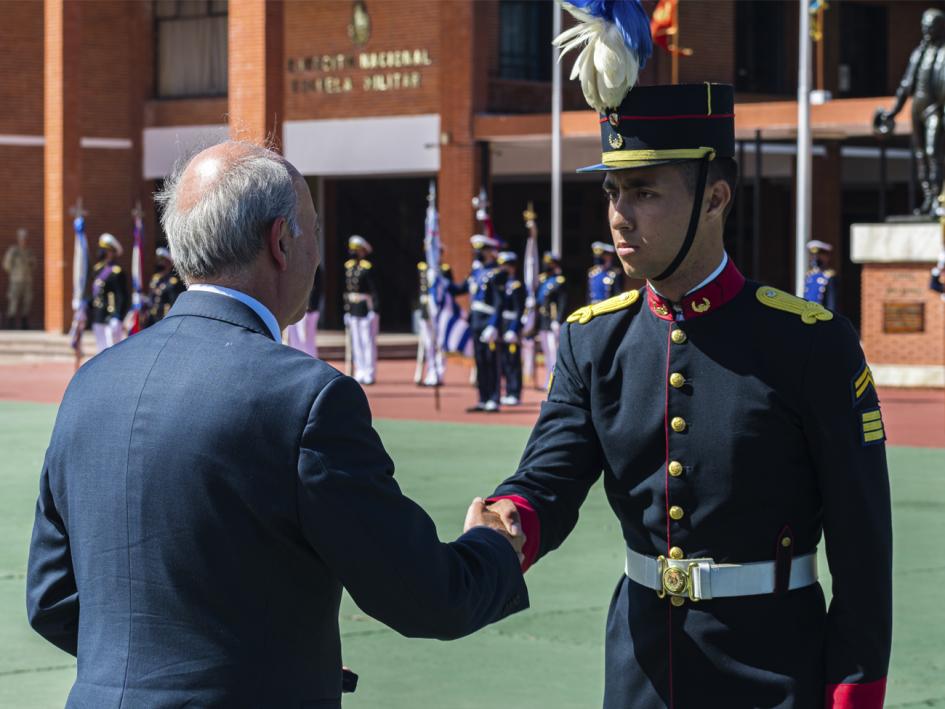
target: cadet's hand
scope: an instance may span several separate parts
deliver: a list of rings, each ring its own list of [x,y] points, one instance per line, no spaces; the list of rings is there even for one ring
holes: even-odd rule
[[[480,342],[487,344],[491,344],[495,342],[497,338],[497,330],[494,326],[490,325],[484,328],[480,336]]]
[[[510,344],[518,342],[518,337],[516,333],[512,331],[507,331],[503,336],[503,340],[506,344]]]
[[[557,336],[560,333],[561,325],[557,320],[552,320],[550,326],[551,332]]]
[[[483,499],[478,497],[472,501],[467,513],[464,525],[464,533],[475,527],[483,526],[492,529],[507,539],[515,551],[521,564],[524,560],[522,550],[526,537],[522,530],[517,509],[512,501],[505,499],[496,501],[487,508]]]

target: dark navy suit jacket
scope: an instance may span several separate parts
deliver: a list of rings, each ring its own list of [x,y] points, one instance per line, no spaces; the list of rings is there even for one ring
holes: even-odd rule
[[[29,560],[27,599],[30,622],[43,637],[78,658],[78,676],[68,701],[68,707],[340,707],[342,677],[338,609],[343,586],[363,610],[408,637],[457,638],[527,606],[527,593],[513,548],[495,532],[478,527],[448,545],[439,541],[431,518],[401,492],[393,477],[394,466],[372,426],[368,404],[361,387],[326,364],[274,341],[257,315],[237,300],[207,292],[185,292],[162,322],[95,357],[76,374],[63,399],[44,463]]]

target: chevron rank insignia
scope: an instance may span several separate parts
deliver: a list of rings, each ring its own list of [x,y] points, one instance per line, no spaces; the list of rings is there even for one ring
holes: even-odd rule
[[[882,442],[886,439],[880,408],[875,408],[861,413],[862,435],[862,442],[864,446],[877,444]]]
[[[858,405],[864,398],[872,387],[875,393],[875,384],[871,370],[867,363],[864,361],[863,365],[858,371],[851,382],[852,396],[854,407]]]

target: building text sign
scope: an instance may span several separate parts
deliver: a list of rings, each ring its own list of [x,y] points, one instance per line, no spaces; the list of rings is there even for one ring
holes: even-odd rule
[[[291,78],[291,89],[293,93],[345,94],[357,91],[370,92],[382,92],[415,89],[420,88],[423,76],[423,68],[433,65],[427,48],[414,48],[398,50],[350,53],[341,53],[288,58],[287,70]]]
[[[883,332],[889,334],[921,333],[925,331],[924,302],[883,302]]]

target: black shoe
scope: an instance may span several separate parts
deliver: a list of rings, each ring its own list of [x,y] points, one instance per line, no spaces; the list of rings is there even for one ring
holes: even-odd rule
[[[478,402],[475,406],[469,407],[466,410],[467,413],[477,413],[486,411],[486,404],[483,402]]]

